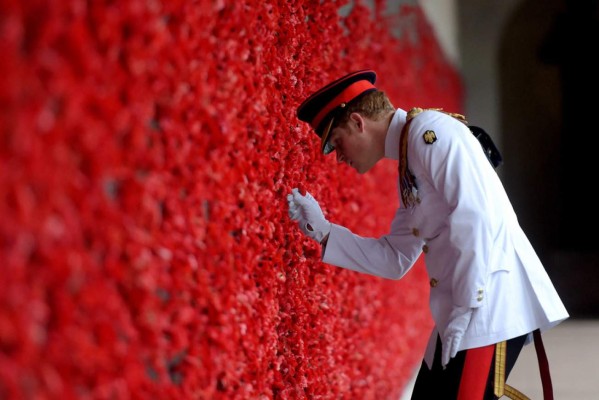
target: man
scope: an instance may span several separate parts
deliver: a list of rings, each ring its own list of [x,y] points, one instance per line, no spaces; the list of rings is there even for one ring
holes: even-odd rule
[[[534,336],[540,359],[544,356],[540,334],[567,318],[568,314],[534,250],[521,228],[501,182],[481,146],[461,115],[435,110],[413,109],[409,112],[394,108],[385,94],[374,86],[376,75],[374,71],[364,70],[348,74],[312,94],[298,108],[299,119],[310,124],[319,138],[323,154],[335,152],[339,162],[345,162],[362,175],[384,157],[399,160],[400,205],[396,212],[389,233],[379,238],[361,237],[326,219],[317,201],[308,193],[302,195],[296,188],[287,196],[290,217],[298,223],[302,232],[323,245],[322,259],[325,263],[389,279],[399,279],[408,272],[423,251],[430,282],[430,308],[435,325],[416,381],[412,399],[496,399],[504,395],[519,398],[527,398],[504,382],[524,345]],[[552,398],[548,369],[542,368],[545,397]]]

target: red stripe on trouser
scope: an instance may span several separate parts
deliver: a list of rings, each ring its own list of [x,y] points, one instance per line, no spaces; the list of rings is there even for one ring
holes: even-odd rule
[[[458,400],[474,400],[483,399],[489,375],[491,365],[495,349],[495,345],[489,345],[483,347],[466,350],[466,354],[458,394]]]

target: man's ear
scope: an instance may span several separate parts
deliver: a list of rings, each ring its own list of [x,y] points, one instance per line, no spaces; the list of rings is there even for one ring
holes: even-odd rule
[[[354,123],[355,123],[358,128],[359,131],[363,131],[364,129],[364,119],[361,114],[357,113],[358,112],[354,112],[350,114],[349,119]]]

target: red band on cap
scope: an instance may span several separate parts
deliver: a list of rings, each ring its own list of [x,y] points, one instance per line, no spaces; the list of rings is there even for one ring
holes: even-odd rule
[[[334,109],[343,103],[347,103],[349,102],[367,90],[375,88],[375,86],[366,80],[361,80],[350,85],[328,103],[314,118],[311,123],[311,124],[315,131],[326,115]]]

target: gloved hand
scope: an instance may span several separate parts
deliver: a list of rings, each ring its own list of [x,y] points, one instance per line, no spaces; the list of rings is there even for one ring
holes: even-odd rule
[[[452,310],[449,319],[449,323],[443,336],[441,363],[444,369],[449,362],[457,353],[463,337],[472,317],[473,309],[468,307],[457,307]]]
[[[327,221],[318,203],[308,191],[304,197],[298,189],[294,187],[291,194],[287,194],[287,198],[289,209],[289,215],[291,219],[297,221],[300,228],[304,234],[320,243],[327,237],[331,229],[331,223]]]

